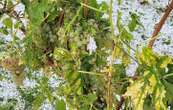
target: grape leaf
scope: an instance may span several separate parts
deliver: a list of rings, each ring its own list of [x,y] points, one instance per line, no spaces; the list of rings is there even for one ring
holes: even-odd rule
[[[66,110],[66,105],[64,101],[62,100],[57,99],[55,109],[58,110]]]

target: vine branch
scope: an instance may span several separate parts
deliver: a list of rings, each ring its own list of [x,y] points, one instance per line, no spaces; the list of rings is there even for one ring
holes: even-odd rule
[[[154,43],[157,38],[158,33],[159,33],[163,26],[165,22],[169,16],[169,15],[171,12],[173,8],[173,0],[171,0],[171,1],[167,7],[164,14],[163,15],[160,20],[159,23],[158,22],[155,26],[155,29],[152,35],[151,39],[148,44],[148,47],[151,48],[152,48]]]
[[[121,109],[123,104],[125,100],[125,99],[122,95],[120,101],[121,102],[119,102],[117,107],[116,110],[120,110]]]

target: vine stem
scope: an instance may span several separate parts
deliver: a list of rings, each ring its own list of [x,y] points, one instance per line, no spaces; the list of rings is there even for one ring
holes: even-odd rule
[[[111,94],[113,94],[112,90],[112,86],[111,82],[112,80],[112,66],[110,66],[108,70],[107,77],[107,82],[108,80],[107,85],[107,110],[112,110],[112,103],[113,105],[112,100],[113,95]]]
[[[88,7],[85,7],[84,5],[84,11],[83,9],[84,15],[85,19],[88,15]],[[83,0],[83,3],[87,5],[88,5],[88,0]]]
[[[112,110],[113,105],[112,100],[113,102],[112,97],[113,99],[112,85],[112,64],[110,64],[107,74],[107,110]],[[113,15],[112,17],[113,5],[112,7],[113,3],[113,0],[110,0],[109,16],[109,17],[111,28],[111,30],[112,36],[110,37],[114,36],[114,31],[113,18],[112,19]],[[112,52],[112,57],[114,61],[114,53],[113,55],[114,52]],[[112,50],[114,51],[114,49]]]
[[[125,99],[122,95],[120,101],[121,102],[119,102],[117,107],[116,110],[120,110],[121,109],[123,104],[125,100]]]
[[[173,8],[173,0],[171,0],[171,1],[167,7],[164,14],[163,15],[160,20],[159,23],[158,22],[155,26],[155,28],[150,41],[149,40],[148,47],[151,48],[152,48],[154,43],[157,38],[158,33],[160,32],[165,22],[169,16],[169,15],[171,12]]]

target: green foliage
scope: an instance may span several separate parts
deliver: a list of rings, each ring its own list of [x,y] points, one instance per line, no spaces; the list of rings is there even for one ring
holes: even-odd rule
[[[20,88],[19,91],[24,101],[25,99],[25,109],[39,110],[45,100],[52,104],[56,110],[66,110],[67,106],[71,110],[105,110],[103,109],[111,110],[118,105],[118,100],[116,96],[123,96],[125,99],[125,108],[137,110],[166,110],[169,104],[172,108],[173,82],[173,69],[172,58],[168,56],[161,56],[154,53],[151,49],[144,47],[141,53],[136,52],[136,59],[131,56],[130,49],[131,51],[130,43],[133,38],[132,32],[142,25],[139,20],[139,16],[134,13],[130,13],[130,20],[128,24],[123,24],[121,17],[123,14],[120,9],[118,10],[117,21],[118,34],[114,36],[114,30],[112,18],[112,4],[107,4],[105,1],[98,5],[96,0],[32,0],[20,0],[25,6],[25,14],[24,18],[28,20],[28,24],[24,30],[25,38],[19,39],[14,31],[12,30],[17,29],[23,30],[22,24],[20,19],[8,17],[2,20],[5,27],[0,29],[0,32],[4,34],[9,34],[10,31],[13,36],[14,40],[6,43],[1,43],[3,52],[0,52],[0,64],[18,78],[21,75],[36,80],[37,84],[36,87],[26,89]],[[126,69],[133,58],[139,64],[135,75],[133,78],[126,76]],[[54,75],[63,80],[57,87],[51,87],[50,80],[53,75]],[[10,109],[11,105],[9,106],[2,106],[0,109]],[[95,47],[91,52],[87,46]],[[16,4],[8,2],[8,7]],[[109,19],[101,17],[105,15],[109,15]],[[113,63],[117,60],[121,60],[121,62],[117,64]],[[121,5],[122,0],[118,0],[118,4]],[[107,60],[108,56],[111,60],[108,64]],[[17,22],[13,24],[13,19],[17,20]],[[95,42],[94,46],[89,43]],[[31,72],[38,72],[36,75]],[[95,41],[90,41],[92,37]],[[3,48],[4,45],[7,48]],[[24,75],[25,72],[28,75]]]
[[[32,109],[34,110],[38,110],[42,104],[44,100],[44,97],[42,95],[38,95],[34,101],[33,104]]]
[[[7,18],[3,20],[3,24],[8,28],[12,28],[13,22],[12,24],[12,19],[11,18]]]
[[[140,64],[142,67],[139,72],[138,74],[140,74],[139,78],[134,82],[134,81],[132,82],[130,87],[128,87],[126,94],[128,96],[130,96],[135,107],[134,109],[138,110],[139,109],[143,110],[146,106],[149,109],[154,109],[152,108],[159,110],[167,110],[165,101],[166,102],[170,102],[170,96],[167,94],[172,94],[170,93],[171,87],[171,83],[169,83],[165,80],[164,75],[168,74],[166,70],[167,69],[171,68],[173,67],[168,66],[172,64],[172,60],[170,57],[166,56],[158,56],[151,51],[151,49],[145,48],[143,48],[143,50],[141,54],[139,54],[139,60],[141,64]],[[149,103],[144,102],[146,99],[148,102]],[[148,100],[148,96],[150,97]]]
[[[139,26],[139,17],[134,13],[129,14],[131,15],[131,20],[128,25],[130,31],[134,31],[136,28],[138,24]]]
[[[32,25],[33,25],[32,28],[36,27],[35,28],[38,26],[44,21],[45,17],[44,12],[45,14],[48,10],[50,5],[49,6],[49,2],[48,0],[44,0],[38,1],[40,0],[37,0],[33,1],[32,2],[30,1],[24,2],[26,3],[25,7],[26,5],[26,10],[27,12]]]
[[[55,109],[58,110],[66,110],[66,105],[64,101],[62,100],[57,100],[56,102],[56,106]]]
[[[14,105],[16,104],[11,103],[7,103],[5,104],[1,104],[0,106],[0,110],[10,110],[14,109]]]

